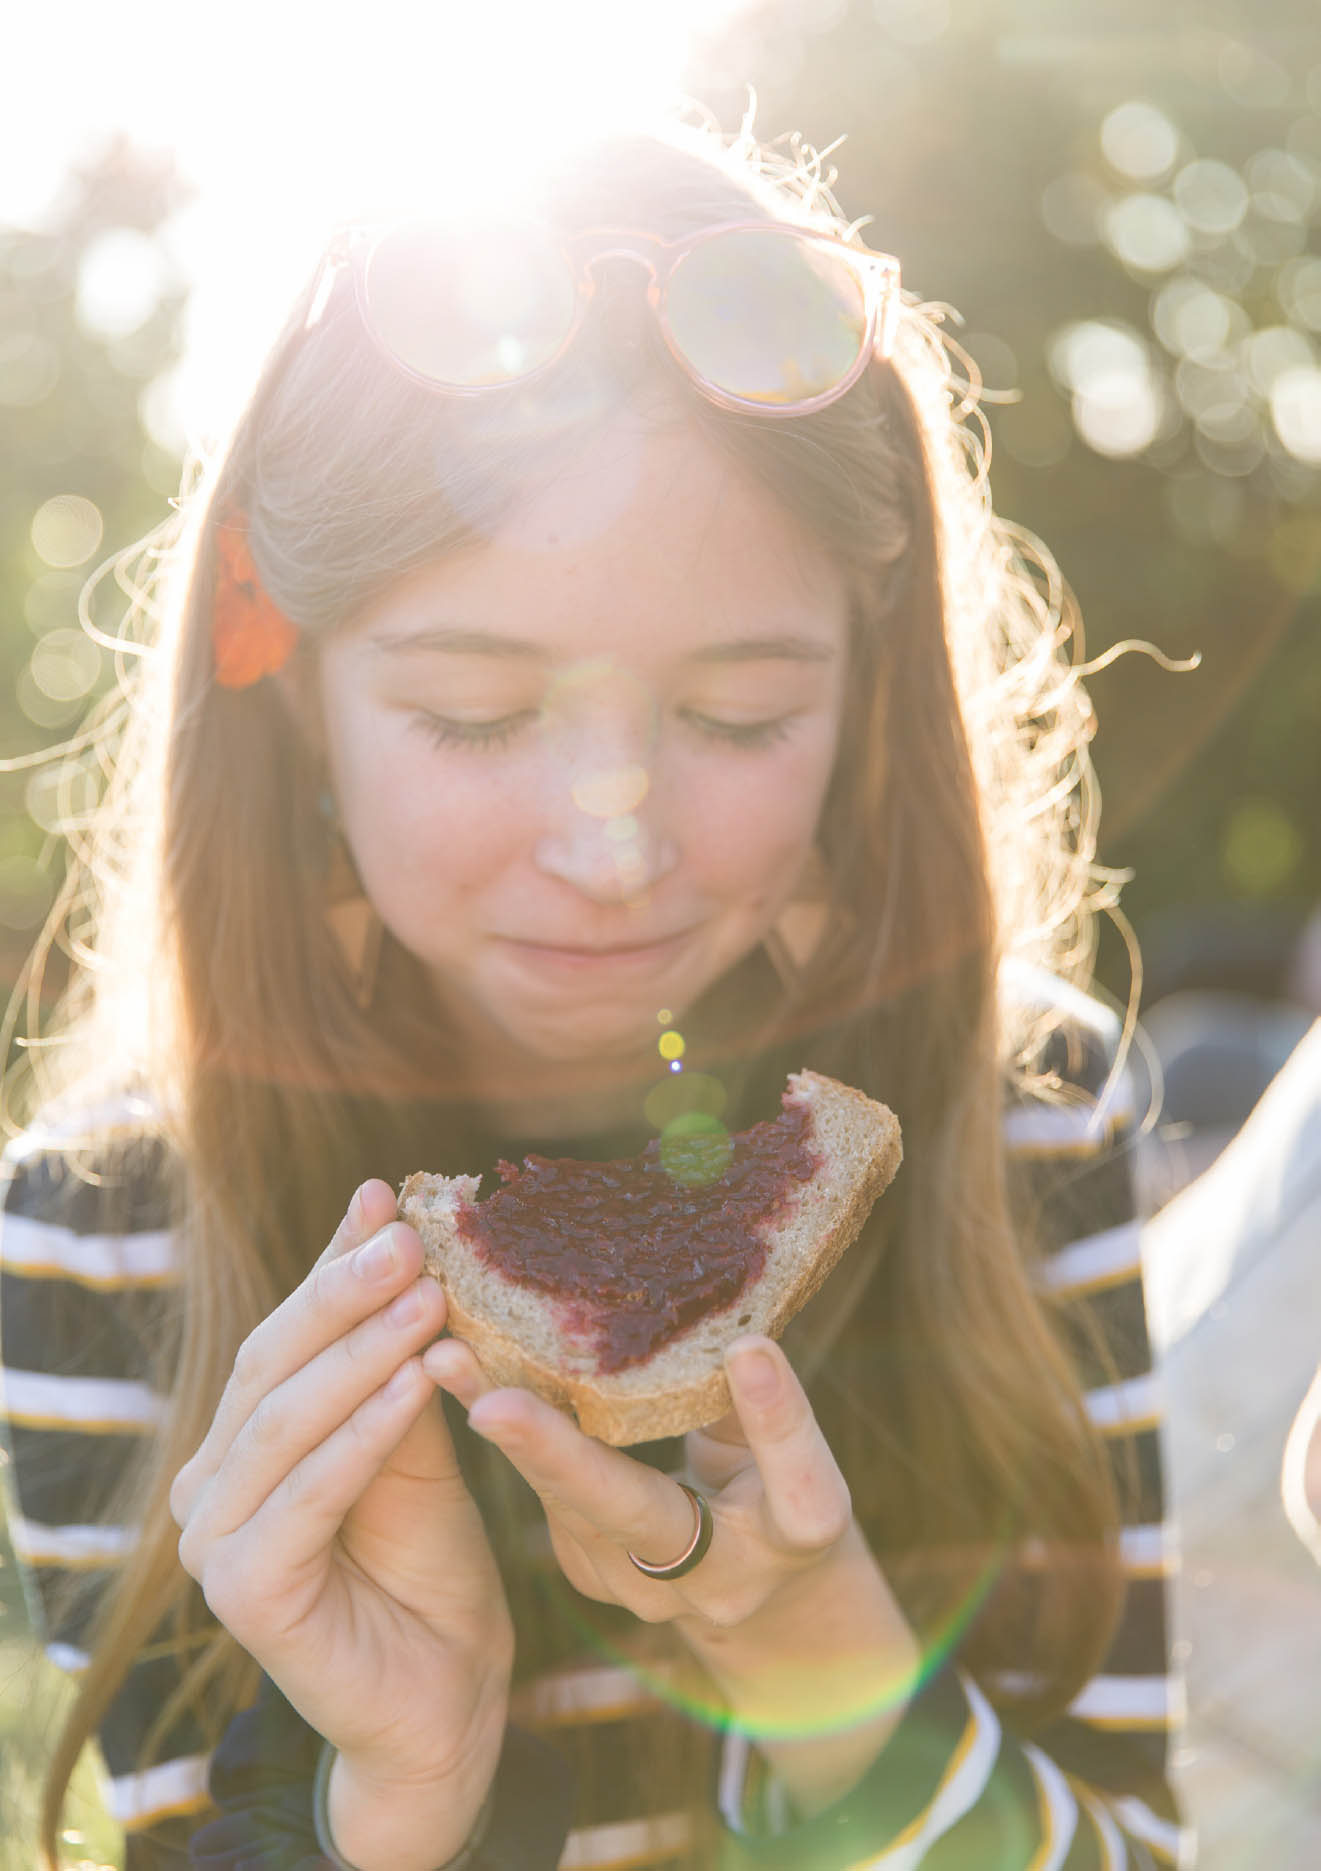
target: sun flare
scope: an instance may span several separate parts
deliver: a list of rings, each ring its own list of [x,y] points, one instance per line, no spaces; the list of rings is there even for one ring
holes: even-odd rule
[[[166,262],[192,284],[182,364],[145,403],[150,427],[171,448],[221,433],[329,228],[349,215],[414,215],[514,194],[542,169],[548,152],[608,128],[649,122],[676,104],[695,32],[713,29],[752,0],[560,0],[494,0],[482,6],[387,0],[345,16],[302,4],[279,7],[237,0],[223,14],[141,0],[111,10],[76,0],[54,13],[28,8],[5,30],[13,65],[58,80],[61,110],[50,112],[51,84],[18,89],[0,136],[0,153],[21,151],[23,175],[49,177],[49,197],[68,164],[113,134],[174,153],[194,200],[163,229]],[[101,298],[117,307],[148,290],[152,281],[106,279],[113,253],[101,255]],[[33,185],[0,207],[21,222],[40,218],[42,191]],[[144,267],[144,254],[121,242],[120,270]]]

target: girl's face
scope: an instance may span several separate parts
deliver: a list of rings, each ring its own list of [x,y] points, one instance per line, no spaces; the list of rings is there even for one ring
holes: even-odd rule
[[[846,664],[848,599],[842,575],[787,512],[691,429],[663,430],[630,418],[597,435],[556,478],[509,514],[492,537],[399,580],[326,646],[320,659],[320,698],[330,769],[348,844],[383,923],[427,968],[448,1007],[481,1055],[566,1066],[655,1055],[660,1010],[681,1013],[761,940],[793,893],[811,849],[838,742]]]

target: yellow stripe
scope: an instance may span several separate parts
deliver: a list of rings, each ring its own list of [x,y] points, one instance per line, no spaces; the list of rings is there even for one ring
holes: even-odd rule
[[[1118,1421],[1114,1423],[1096,1426],[1103,1438],[1112,1439],[1144,1433],[1159,1428],[1162,1421],[1162,1413],[1158,1410],[1142,1416]]]
[[[910,1843],[919,1836],[931,1812],[972,1751],[979,1731],[976,1713],[970,1706],[968,1722],[952,1757],[936,1789],[926,1807],[904,1830],[886,1844],[887,1852],[896,1850]],[[876,1854],[872,1851],[864,1859],[855,1861],[846,1871],[866,1871],[874,1863]]]
[[[1012,1161],[1028,1161],[1062,1158],[1091,1158],[1099,1156],[1110,1146],[1121,1131],[1132,1119],[1132,1114],[1124,1112],[1106,1120],[1104,1127],[1093,1130],[1085,1138],[1056,1141],[1030,1140],[1016,1143],[1010,1135],[1005,1138],[1005,1156]]]
[[[123,1831],[127,1834],[140,1831],[164,1818],[194,1813],[211,1807],[213,1803],[208,1792],[202,1791],[186,1799],[165,1804],[141,1814],[134,1815],[130,1820],[119,1822]]]
[[[53,1416],[8,1408],[0,1394],[0,1418],[22,1427],[85,1434],[150,1434],[155,1432],[157,1425],[137,1419],[83,1419]]]
[[[1069,1159],[1089,1160],[1102,1154],[1111,1139],[1108,1135],[1089,1143],[1049,1145],[1041,1144],[1007,1145],[1006,1152],[1008,1158],[1015,1162],[1026,1162]]]
[[[1046,1786],[1029,1760],[1029,1770],[1036,1790],[1042,1842],[1026,1867],[1026,1871],[1042,1871],[1042,1867],[1048,1863],[1056,1842],[1056,1832]]]
[[[1056,1285],[1043,1280],[1040,1284],[1040,1290],[1052,1298],[1069,1299],[1086,1296],[1126,1285],[1141,1286],[1141,1267],[1139,1263],[1080,1281],[1063,1283]]]
[[[6,1277],[16,1279],[55,1279],[99,1292],[118,1292],[130,1290],[157,1290],[178,1284],[178,1275],[170,1271],[157,1275],[112,1275],[99,1277],[80,1273],[58,1263],[17,1263],[0,1256],[0,1270]]]
[[[1164,1716],[1122,1718],[1106,1716],[1098,1717],[1070,1713],[1070,1718],[1090,1728],[1110,1732],[1170,1732],[1177,1724],[1174,1717],[1167,1712]]]
[[[629,1871],[633,1867],[667,1862],[689,1852],[692,1841],[692,1823],[687,1813],[656,1814],[642,1821],[625,1821],[575,1829],[568,1834],[559,1864],[561,1871]],[[619,1845],[630,1835],[641,1834],[634,1849],[615,1850],[610,1856],[602,1855],[609,1850],[612,1833]]]
[[[1100,1805],[1093,1789],[1073,1775],[1067,1775],[1069,1782],[1081,1811],[1085,1812],[1092,1826],[1097,1845],[1098,1857],[1103,1871],[1124,1871],[1123,1865],[1116,1865],[1110,1845],[1098,1814]],[[1105,1815],[1114,1824],[1122,1839],[1124,1833],[1108,1810]],[[1124,1862],[1126,1865],[1129,1854],[1125,1843],[1124,1850]]]
[[[1126,1580],[1137,1582],[1173,1577],[1179,1569],[1177,1555],[1170,1550],[1154,1561],[1121,1559],[1120,1572]],[[1033,1573],[1044,1573],[1052,1563],[1047,1553],[1026,1549],[1014,1554],[1014,1562],[1021,1570]]]
[[[1126,1579],[1138,1581],[1172,1578],[1178,1570],[1176,1558],[1172,1553],[1162,1560],[1154,1563],[1144,1562],[1124,1562],[1121,1567],[1122,1574]]]
[[[536,1709],[520,1711],[521,1718],[536,1726],[538,1730],[588,1726],[615,1722],[667,1710],[667,1705],[655,1697],[640,1697],[629,1701],[606,1705],[545,1711]]]
[[[95,1555],[75,1558],[50,1556],[44,1556],[38,1551],[31,1550],[14,1543],[15,1553],[26,1565],[52,1571],[66,1571],[74,1573],[116,1569],[124,1563],[127,1554]]]

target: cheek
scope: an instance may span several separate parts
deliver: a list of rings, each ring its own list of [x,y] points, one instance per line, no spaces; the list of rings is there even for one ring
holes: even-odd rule
[[[519,831],[516,795],[466,766],[456,774],[421,735],[403,725],[381,734],[345,737],[340,743],[336,779],[345,829],[367,892],[390,923],[434,913],[440,901],[453,901],[476,892],[502,865]]]
[[[718,778],[708,774],[687,789],[682,843],[689,860],[724,894],[777,892],[794,874],[813,843],[831,768],[833,745],[816,745],[800,751],[785,750],[771,757],[740,753],[723,759]]]

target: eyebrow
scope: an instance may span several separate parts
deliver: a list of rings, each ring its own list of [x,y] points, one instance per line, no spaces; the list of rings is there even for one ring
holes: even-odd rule
[[[504,634],[456,627],[433,626],[400,634],[381,635],[371,639],[371,649],[384,654],[440,653],[545,660],[549,654],[544,645]],[[729,662],[786,661],[802,663],[824,663],[835,659],[835,646],[805,637],[785,634],[755,639],[742,638],[706,645],[694,652],[690,660],[704,664]]]

